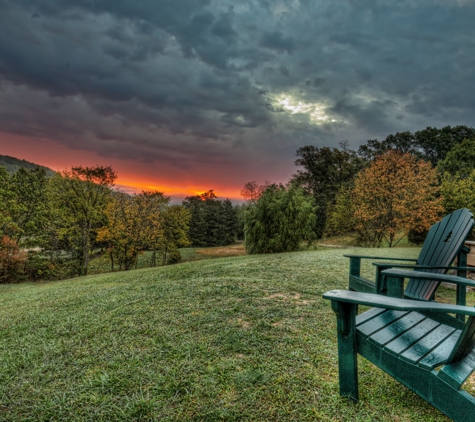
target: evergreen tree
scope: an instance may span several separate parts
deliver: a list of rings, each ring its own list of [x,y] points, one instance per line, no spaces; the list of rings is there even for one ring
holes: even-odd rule
[[[221,241],[223,245],[233,244],[237,239],[238,227],[238,217],[237,210],[229,199],[225,199],[227,200],[222,201],[222,211],[223,215],[221,233],[222,233],[222,237]]]
[[[189,210],[191,217],[189,223],[189,238],[193,246],[205,247],[208,246],[221,246],[230,244],[234,242],[236,237],[236,232],[238,228],[238,216],[229,199],[224,200],[218,200],[213,190],[211,190],[202,194],[185,198],[182,205]]]
[[[207,231],[207,225],[205,217],[203,202],[202,198],[199,195],[195,196],[186,197],[182,204],[190,213],[189,229],[188,236],[192,245],[200,247],[208,246]]]

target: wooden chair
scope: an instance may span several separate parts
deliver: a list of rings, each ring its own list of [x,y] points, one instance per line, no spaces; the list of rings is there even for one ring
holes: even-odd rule
[[[337,319],[338,350],[340,395],[358,401],[358,391],[357,352],[423,398],[455,421],[463,422],[475,421],[475,398],[460,388],[475,368],[475,309],[470,307],[398,298],[388,296],[343,290],[335,290],[324,293],[323,298],[330,300]],[[434,276],[440,281],[455,283],[464,287],[475,286],[475,281],[455,276],[396,270],[383,270],[383,276],[387,276],[388,284],[395,283],[402,287],[405,278],[416,279],[421,276],[423,281]],[[358,305],[374,306],[376,307],[357,316]],[[456,318],[451,314],[469,316],[466,323]]]
[[[349,281],[349,289],[361,292],[387,294],[387,287],[381,274],[385,270],[389,268],[417,268],[417,270],[444,274],[450,269],[456,269],[459,276],[466,277],[467,265],[467,253],[471,250],[463,245],[474,224],[473,214],[467,209],[460,209],[442,218],[440,222],[433,225],[430,229],[417,260],[400,258],[377,257],[358,255],[344,255],[350,258]],[[410,279],[405,291],[405,297],[421,300],[432,300],[440,282],[431,279],[423,280]],[[361,277],[361,259],[407,261],[411,261],[415,264],[373,263],[376,267],[375,282]],[[460,286],[457,291],[461,299],[465,296],[465,289]],[[449,267],[457,257],[458,267]],[[461,300],[460,303],[465,303]]]

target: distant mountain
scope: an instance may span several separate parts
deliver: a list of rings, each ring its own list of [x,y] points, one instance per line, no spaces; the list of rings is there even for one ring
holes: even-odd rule
[[[29,169],[40,168],[45,170],[47,176],[52,176],[56,173],[53,170],[47,167],[36,164],[25,160],[12,157],[4,155],[0,155],[0,166],[5,167],[10,174],[16,173],[20,167],[25,167],[23,168]]]

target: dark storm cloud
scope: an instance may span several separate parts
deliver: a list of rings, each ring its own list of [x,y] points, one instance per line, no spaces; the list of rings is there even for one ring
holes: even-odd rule
[[[261,46],[281,52],[288,52],[290,55],[295,48],[295,42],[291,37],[286,37],[278,31],[275,31],[271,33],[264,33],[262,37]]]
[[[293,161],[292,151],[305,144],[335,145],[347,138],[354,147],[368,139],[381,138],[392,132],[460,124],[474,126],[475,4],[471,1],[340,1],[336,2],[297,0],[268,1],[184,0],[167,1],[147,0],[0,0],[0,131],[38,137],[48,137],[73,148],[93,149],[100,154],[137,160],[183,163],[186,167],[232,165],[247,160]]]

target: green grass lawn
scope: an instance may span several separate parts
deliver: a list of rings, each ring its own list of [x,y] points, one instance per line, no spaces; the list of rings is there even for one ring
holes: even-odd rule
[[[238,243],[233,245],[225,246],[204,248],[202,247],[191,247],[179,249],[181,257],[180,262],[184,262],[200,260],[204,259],[217,258],[228,256],[238,256],[246,254],[245,248],[243,243]],[[91,260],[88,273],[91,274],[99,274],[111,272],[111,266],[110,259],[107,254],[101,254],[98,249]],[[138,255],[136,269],[151,268],[152,252],[148,251],[144,251]],[[162,259],[161,255],[157,255],[156,263],[158,267],[162,265]],[[114,271],[118,271],[117,263],[114,270]]]
[[[355,404],[339,397],[338,386],[335,317],[328,302],[321,299],[322,292],[336,288],[346,288],[348,261],[343,255],[352,251],[337,249],[258,256],[240,256],[193,261],[171,266],[92,276],[56,282],[0,286],[0,420],[11,421],[81,420],[94,421],[317,421],[448,421],[441,413],[360,357],[360,402]],[[357,250],[378,255],[418,256],[418,248],[393,250]],[[369,274],[375,270],[369,265],[362,269]],[[453,292],[443,291],[444,299]]]

